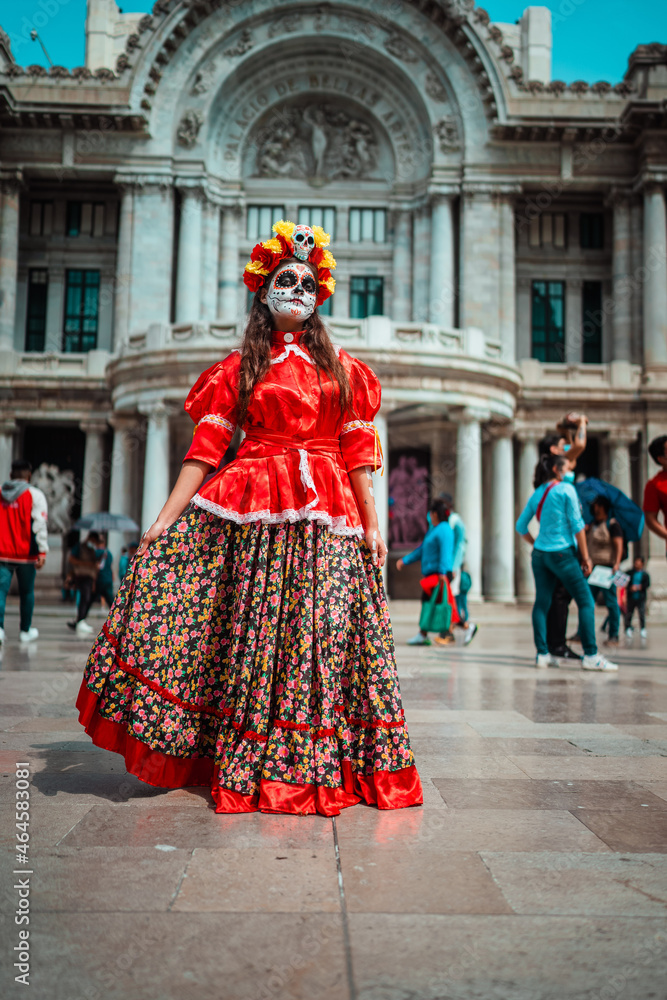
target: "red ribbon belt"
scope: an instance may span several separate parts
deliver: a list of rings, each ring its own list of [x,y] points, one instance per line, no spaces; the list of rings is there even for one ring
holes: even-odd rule
[[[257,444],[312,453],[324,453],[335,454],[340,453],[340,442],[338,438],[325,438],[301,439],[263,428],[251,428],[246,434],[243,444],[247,442]]]

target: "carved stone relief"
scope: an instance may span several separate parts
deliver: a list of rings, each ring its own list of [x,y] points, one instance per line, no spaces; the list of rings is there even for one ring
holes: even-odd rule
[[[45,494],[48,506],[48,532],[55,534],[65,534],[71,529],[72,523],[71,514],[75,496],[75,481],[73,471],[69,470],[62,471],[55,465],[43,463],[35,471],[31,478],[31,483]]]
[[[367,178],[376,166],[378,149],[377,137],[369,124],[332,105],[313,102],[303,107],[282,109],[279,117],[269,121],[261,131],[256,163],[256,175],[262,177],[276,177],[285,176],[327,180]]]
[[[397,33],[393,33],[385,40],[384,45],[385,49],[392,55],[404,62],[410,64],[418,63],[419,57],[415,51],[407,44],[402,36]]]
[[[200,112],[193,110],[189,110],[182,117],[177,130],[177,141],[179,145],[189,149],[193,148],[196,143],[199,132],[203,122],[203,117]]]
[[[425,85],[425,89],[428,96],[437,101],[443,103],[447,101],[448,97],[446,89],[438,76],[434,73],[429,71],[426,76]]]
[[[254,44],[250,30],[246,29],[242,32],[238,42],[235,45],[224,51],[224,55],[229,58],[242,56],[252,49]]]
[[[267,34],[271,38],[283,33],[292,33],[301,29],[303,25],[302,16],[297,13],[283,15],[271,25]]]
[[[445,116],[433,126],[433,131],[439,142],[440,149],[444,154],[459,149],[460,144],[457,124],[453,116]]]

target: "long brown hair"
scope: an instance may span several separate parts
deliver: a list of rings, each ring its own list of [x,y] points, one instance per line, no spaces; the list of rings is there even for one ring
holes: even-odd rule
[[[242,356],[237,411],[237,423],[241,428],[245,424],[248,409],[255,386],[266,376],[271,364],[271,347],[274,324],[272,315],[267,305],[261,301],[262,290],[268,286],[276,270],[290,261],[284,259],[266,279],[265,283],[255,294],[245,329],[241,352]],[[337,355],[317,308],[305,323],[301,341],[315,363],[320,384],[323,371],[331,383],[337,383],[339,404],[343,413],[352,412],[352,393],[347,373]],[[316,281],[318,272],[309,264]]]

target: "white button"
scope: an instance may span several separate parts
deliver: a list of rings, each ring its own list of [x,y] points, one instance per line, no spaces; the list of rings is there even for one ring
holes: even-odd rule
[[[288,344],[293,342],[294,338],[293,334],[288,332],[284,334],[284,342]]]

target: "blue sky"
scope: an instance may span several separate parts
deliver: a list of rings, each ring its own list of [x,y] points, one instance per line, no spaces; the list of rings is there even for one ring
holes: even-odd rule
[[[655,41],[667,42],[667,2],[663,0],[549,0],[546,4],[552,10],[554,43],[553,77],[570,82],[575,79],[620,81],[626,69],[628,56],[637,44]],[[34,63],[48,65],[38,42],[29,41],[30,28],[37,28],[53,62],[71,68],[84,62],[84,29],[86,0],[0,0],[0,24],[12,39],[16,60],[23,65]],[[527,3],[523,0],[481,0],[494,21],[514,22],[520,16]],[[124,0],[119,4],[125,12],[150,12],[153,0]]]

